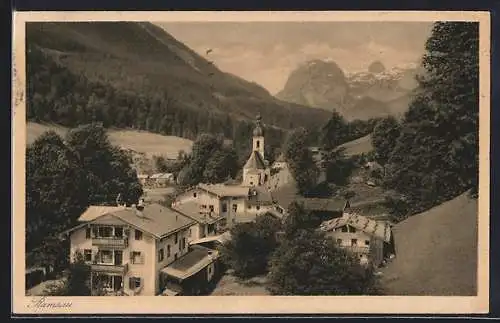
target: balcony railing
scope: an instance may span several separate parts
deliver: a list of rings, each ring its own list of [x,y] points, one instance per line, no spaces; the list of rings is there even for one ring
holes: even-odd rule
[[[101,237],[96,237],[92,239],[92,244],[96,246],[101,246],[117,248],[127,248],[128,246],[128,239],[126,238],[112,237],[105,237],[107,238]]]
[[[129,266],[129,264],[127,263],[120,265],[104,264],[100,264],[95,263],[91,264],[91,269],[93,272],[112,273],[120,274],[124,275],[128,272]]]

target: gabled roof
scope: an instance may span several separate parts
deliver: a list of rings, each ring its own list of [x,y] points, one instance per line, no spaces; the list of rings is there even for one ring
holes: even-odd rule
[[[127,207],[116,207],[113,209],[109,208],[107,212],[102,210],[98,214],[99,207],[91,206],[79,219],[82,224],[67,231],[70,232],[88,223],[92,223],[113,224],[113,216],[118,222],[122,221],[154,236],[159,238],[194,224],[194,220],[174,210],[155,203],[146,205],[141,212],[135,208]],[[86,213],[85,220],[81,220]],[[86,212],[90,209],[95,212]]]
[[[347,201],[343,199],[329,198],[301,198],[296,199],[298,203],[303,203],[305,209],[309,211],[320,211],[339,212],[343,212],[347,204]]]
[[[347,225],[351,226],[358,230],[362,231],[370,235],[389,243],[391,239],[392,233],[391,228],[389,223],[381,222],[373,220],[358,214],[350,213],[346,213],[341,217],[326,221],[323,222],[320,227],[320,230],[325,231],[331,231],[342,226]]]
[[[231,196],[237,197],[248,196],[249,191],[249,187],[245,186],[237,185],[213,184],[205,184],[201,183],[197,185],[199,188],[216,195],[220,197]]]
[[[79,222],[86,222],[94,220],[99,217],[106,214],[125,209],[127,207],[121,206],[89,206],[80,216],[78,219]]]
[[[244,166],[244,169],[265,169],[265,165],[264,161],[262,157],[258,151],[253,151]]]
[[[188,278],[193,275],[200,271],[207,266],[216,260],[219,256],[219,252],[202,246],[195,245],[191,246],[192,250],[180,258],[164,268],[160,271],[166,274],[177,278],[182,280]]]

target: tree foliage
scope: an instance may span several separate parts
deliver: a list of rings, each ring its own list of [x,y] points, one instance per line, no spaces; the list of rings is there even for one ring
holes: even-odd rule
[[[403,119],[401,126],[401,133],[389,158],[386,171],[385,185],[405,195],[411,207],[409,212],[414,213],[430,207],[455,196],[470,188],[474,191],[477,186],[479,153],[478,148],[479,84],[478,80],[479,72],[479,43],[478,22],[439,22],[434,24],[433,31],[426,44],[426,52],[422,60],[425,71],[419,78],[419,90]]]
[[[223,182],[229,177],[234,178],[239,168],[238,157],[235,150],[231,147],[226,146],[222,137],[209,134],[201,134],[193,144],[192,151],[188,161],[179,176],[180,183],[184,186],[194,185],[201,182],[208,183],[219,183]]]
[[[102,125],[98,123],[83,125],[71,130],[67,136],[68,145],[76,155],[81,168],[85,171],[86,176],[86,180],[81,189],[86,187],[88,192],[88,204],[105,204],[114,203],[118,194],[121,194],[124,202],[130,204],[136,202],[143,192],[142,187],[138,181],[136,171],[131,167],[132,161],[128,156],[117,147],[112,146],[107,135],[106,131]]]
[[[43,134],[27,148],[26,157],[26,244],[28,250],[40,244],[43,238],[60,232],[73,223],[86,206],[88,197],[79,190],[80,184],[85,182],[85,173],[78,163],[75,153],[71,150],[55,132],[50,131]]]
[[[334,110],[331,117],[322,129],[321,134],[321,143],[323,148],[328,151],[332,150],[341,144],[345,142],[348,135],[348,128],[347,123],[343,117],[337,112]]]
[[[272,255],[270,268],[269,279],[270,284],[268,289],[275,295],[368,295],[374,293],[375,280],[372,272],[361,266],[358,259],[337,247],[333,241],[317,231],[300,230],[292,239],[285,239]]]
[[[74,259],[70,266],[69,273],[66,286],[66,294],[69,296],[91,296],[90,281],[90,266],[84,262],[83,254],[77,251],[74,256]]]
[[[281,222],[272,216],[265,214],[257,217],[256,222],[242,223],[238,224],[231,229],[231,233],[232,239],[223,245],[222,252],[222,257],[224,262],[235,271],[235,275],[242,278],[251,277],[266,273],[268,268],[269,255],[274,251],[278,243],[276,237],[277,232],[281,227]]]
[[[399,123],[394,116],[389,116],[379,121],[375,126],[372,135],[372,144],[374,148],[376,156],[376,160],[383,165],[386,164],[392,151],[393,151],[400,134],[400,127]]]
[[[120,192],[125,202],[135,202],[142,193],[142,188],[126,154],[110,144],[102,126],[96,124],[80,126],[69,132],[66,142],[54,132],[50,131],[43,134],[27,148],[26,175],[26,237],[28,250],[41,244],[44,239],[57,235],[75,223],[78,217],[89,204],[114,204],[117,196]]]
[[[302,195],[306,195],[316,186],[319,174],[319,170],[312,158],[312,154],[308,148],[308,132],[303,128],[298,128],[289,133],[284,146],[284,156],[290,168],[291,173],[295,180],[300,194]]]

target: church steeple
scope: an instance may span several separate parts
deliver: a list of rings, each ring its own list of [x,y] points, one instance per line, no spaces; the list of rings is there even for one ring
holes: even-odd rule
[[[264,134],[263,130],[261,126],[261,116],[259,113],[256,118],[256,126],[253,131],[253,151],[255,151],[259,152],[263,160],[265,160],[264,149]]]

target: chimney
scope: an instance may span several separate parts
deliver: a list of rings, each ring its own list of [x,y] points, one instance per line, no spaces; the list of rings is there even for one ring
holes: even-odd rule
[[[139,199],[139,201],[136,207],[137,210],[142,211],[144,208],[144,199],[140,198],[142,199]]]

